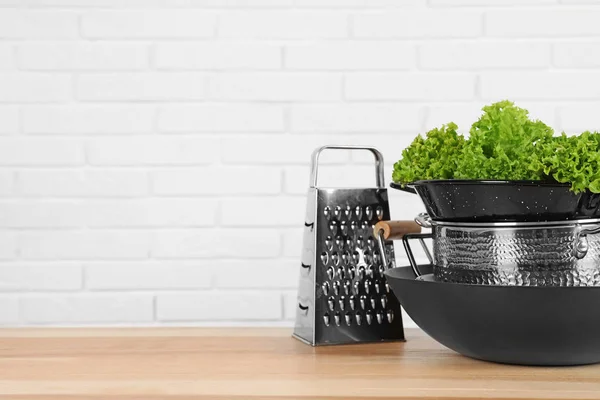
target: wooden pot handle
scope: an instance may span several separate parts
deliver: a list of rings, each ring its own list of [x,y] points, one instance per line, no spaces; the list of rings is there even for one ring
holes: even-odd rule
[[[383,238],[386,240],[395,240],[400,239],[406,234],[421,233],[421,226],[413,221],[379,221],[374,228],[374,237],[377,238],[380,231],[384,232],[383,233]]]

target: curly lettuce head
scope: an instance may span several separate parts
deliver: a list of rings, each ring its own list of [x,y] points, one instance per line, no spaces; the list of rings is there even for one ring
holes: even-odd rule
[[[543,166],[545,174],[562,183],[570,183],[572,192],[579,193],[588,190],[594,193],[600,193],[600,133],[586,131],[577,136],[572,136],[568,137],[564,133],[560,136],[554,137],[553,140],[546,143],[541,147],[539,156],[540,162]]]
[[[403,150],[401,159],[395,163],[392,178],[395,183],[405,184],[419,180],[434,179],[453,179],[456,167],[456,163],[464,146],[465,140],[463,136],[457,133],[458,126],[453,123],[449,123],[439,128],[433,129],[426,133],[426,139],[420,135],[416,137],[409,147]]]
[[[527,180],[540,180],[544,178],[543,167],[537,158],[538,146],[551,140],[554,130],[542,122],[530,120],[527,110],[518,107],[509,101],[502,101],[483,107],[484,114],[472,125],[469,138],[464,147],[463,153],[457,163],[455,178],[464,179]]]

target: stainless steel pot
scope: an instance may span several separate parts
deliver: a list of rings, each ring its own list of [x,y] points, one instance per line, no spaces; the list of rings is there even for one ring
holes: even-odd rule
[[[426,214],[421,214],[414,220],[422,227],[431,229],[431,234],[404,234],[402,238],[407,255],[415,274],[421,275],[410,245],[411,239],[418,239],[423,245],[423,239],[430,237],[433,241],[433,254],[431,261],[434,267],[434,275],[437,281],[491,285],[546,286],[600,286],[600,224],[600,220],[536,222],[526,223],[517,222],[497,223],[467,223],[445,222],[431,220]],[[376,230],[376,235],[382,243],[386,239],[384,230]]]

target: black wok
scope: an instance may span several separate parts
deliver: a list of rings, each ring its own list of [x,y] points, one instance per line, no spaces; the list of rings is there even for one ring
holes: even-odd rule
[[[454,351],[473,358],[489,361],[512,364],[558,366],[600,363],[600,287],[552,287],[490,286],[436,282],[431,279],[431,266],[420,266],[420,271],[425,274],[416,280],[411,267],[394,268],[385,272],[389,284],[405,310],[419,327],[434,339]]]

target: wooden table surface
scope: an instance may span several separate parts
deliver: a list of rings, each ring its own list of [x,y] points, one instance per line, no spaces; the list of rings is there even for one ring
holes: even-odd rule
[[[243,399],[258,398],[281,399],[312,398],[318,399],[422,398],[585,399],[600,398],[600,366],[550,368],[509,366],[468,359],[444,348],[417,330],[407,330],[407,343],[373,344],[313,348],[291,338],[289,329],[229,329],[166,328],[160,329],[0,329],[0,398],[21,399],[203,399]]]

